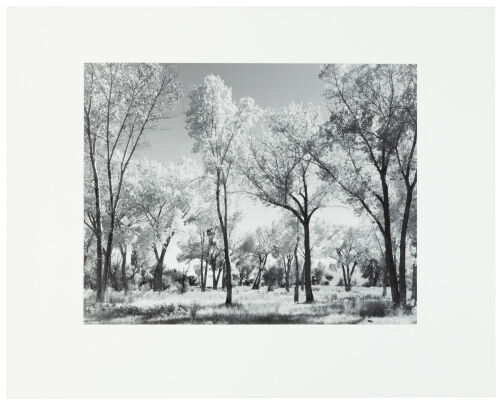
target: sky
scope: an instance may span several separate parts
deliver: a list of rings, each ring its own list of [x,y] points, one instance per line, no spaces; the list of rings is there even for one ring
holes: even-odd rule
[[[184,114],[188,107],[189,100],[187,96],[194,85],[199,85],[207,74],[214,74],[220,76],[228,86],[232,88],[233,98],[238,99],[245,97],[252,97],[261,108],[288,106],[292,101],[319,105],[326,121],[328,115],[324,100],[321,95],[325,85],[318,77],[320,66],[316,64],[178,64],[179,74],[178,78],[183,85],[184,95],[175,110],[174,117],[162,122],[155,131],[147,133],[146,140],[147,145],[138,151],[137,157],[160,161],[171,161],[176,162],[185,155],[202,162],[200,156],[192,153],[193,141],[188,135],[185,126]],[[235,203],[244,213],[234,236],[240,236],[255,229],[259,226],[268,224],[279,217],[282,209],[264,206],[245,196],[239,196]],[[358,221],[350,207],[333,202],[333,207],[328,207],[318,211],[316,219],[331,221],[337,224],[354,224]],[[166,265],[174,268],[177,263],[175,258],[179,250],[175,243],[166,253]]]

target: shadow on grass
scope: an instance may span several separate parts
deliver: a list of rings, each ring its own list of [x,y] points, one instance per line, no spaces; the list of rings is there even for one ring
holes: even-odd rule
[[[112,305],[97,306],[93,311],[85,311],[85,323],[92,324],[179,324],[316,324],[321,323],[321,319],[333,313],[339,313],[340,307],[335,304],[327,306],[323,305],[306,304],[311,307],[311,311],[293,314],[287,314],[276,312],[250,312],[242,305],[237,303],[229,306],[223,304],[213,306],[214,311],[197,313],[201,307],[195,304],[191,305],[159,305],[151,307],[140,307],[129,305],[118,306]],[[356,324],[362,322],[365,318],[361,317],[341,324]]]

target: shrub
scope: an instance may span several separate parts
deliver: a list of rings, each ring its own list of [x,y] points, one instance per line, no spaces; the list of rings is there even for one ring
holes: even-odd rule
[[[386,306],[384,302],[380,301],[368,301],[363,304],[363,306],[360,310],[360,316],[367,317],[382,317],[386,316]]]

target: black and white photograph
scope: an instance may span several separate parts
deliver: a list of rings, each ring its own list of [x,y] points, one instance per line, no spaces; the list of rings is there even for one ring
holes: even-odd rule
[[[500,164],[494,164],[500,145],[495,139],[496,57],[500,31],[495,29],[496,10],[491,0],[468,1],[470,7],[443,7],[433,2],[427,7],[396,7],[375,3],[333,7],[321,0],[240,1],[236,5],[225,0],[140,2],[136,0],[87,1],[86,6],[21,6],[7,0],[5,40],[5,103],[6,147],[0,170],[5,167],[5,251],[6,273],[0,312],[5,301],[5,387],[0,386],[8,398],[77,399],[278,399],[307,401],[313,398],[363,398],[494,397],[497,389],[496,350],[498,305],[495,246],[499,247],[496,185],[500,177]]]
[[[227,64],[87,63],[84,67],[85,210],[84,215],[84,322],[90,324],[412,324],[417,323],[417,65],[407,64]]]

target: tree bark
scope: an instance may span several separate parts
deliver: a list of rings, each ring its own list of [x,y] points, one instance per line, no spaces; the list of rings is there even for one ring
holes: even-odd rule
[[[128,285],[126,271],[126,263],[127,247],[126,245],[120,248],[121,255],[122,259],[121,266],[121,271],[122,287],[124,292],[127,293],[128,291]]]
[[[206,288],[205,287],[204,265],[203,266],[205,253],[204,252],[204,233],[202,232],[200,236],[201,249],[200,258],[200,287],[202,292],[205,292]]]
[[[389,195],[388,186],[384,174],[382,177],[383,201],[384,227],[384,239],[385,247],[386,269],[388,273],[391,287],[391,295],[394,306],[399,306],[401,301],[400,296],[394,260],[393,253],[393,249],[391,231],[391,222],[389,200]]]
[[[414,305],[416,306],[417,302],[417,267],[416,263],[413,264],[412,283],[412,290],[411,299],[415,300],[414,301]]]
[[[206,291],[207,276],[208,272],[208,259],[205,259],[204,277],[204,282],[203,287]]]
[[[401,302],[402,304],[406,304],[406,242],[408,226],[410,215],[411,206],[413,198],[413,191],[414,187],[408,183],[406,183],[407,190],[406,195],[405,205],[403,219],[401,229],[400,248],[399,271],[399,286]]]
[[[96,237],[96,253],[97,257],[96,264],[96,300],[100,302],[104,301],[104,297],[102,285],[103,256],[102,253],[103,249],[102,242],[102,222],[100,206],[100,199],[99,178],[97,174],[95,140],[96,142],[96,137],[92,135],[90,119],[91,100],[87,110],[85,108],[85,130],[87,138],[89,150],[89,154],[91,163],[93,180],[95,217],[94,230]]]
[[[314,302],[314,299],[312,291],[311,278],[311,259],[310,238],[309,219],[305,218],[303,223],[304,233],[304,247],[305,251],[304,268],[304,277],[305,287],[306,303],[310,303]]]
[[[216,195],[217,207],[217,211],[223,237],[224,247],[225,268],[224,279],[227,280],[223,283],[226,287],[226,298],[225,305],[232,305],[232,293],[231,274],[231,270],[229,250],[229,243],[227,229],[227,190],[225,180],[221,183],[221,172],[218,168],[217,172]],[[224,207],[224,216],[222,215],[220,199],[220,188],[222,184],[224,193],[223,197]]]
[[[163,277],[164,263],[164,259],[167,248],[168,245],[164,244],[162,247],[161,252],[158,259],[157,258],[157,263],[154,275],[154,279],[153,290],[159,292],[163,290]]]
[[[211,260],[212,278],[213,276],[212,286],[213,290],[216,290],[218,286],[218,278],[216,275],[216,271],[217,269],[216,264],[216,260],[217,259],[213,258]]]
[[[384,263],[383,274],[383,291],[382,295],[384,298],[387,294],[387,276],[386,274],[387,272],[385,268],[385,264]]]
[[[299,302],[299,282],[300,284],[299,269],[298,256],[297,252],[298,246],[298,239],[297,237],[297,242],[294,250],[295,268],[295,277],[294,298],[294,302]]]
[[[256,289],[256,290],[260,289],[260,285],[262,269],[261,265],[259,263],[259,268],[258,273],[255,280],[254,281],[252,288],[252,289]]]

